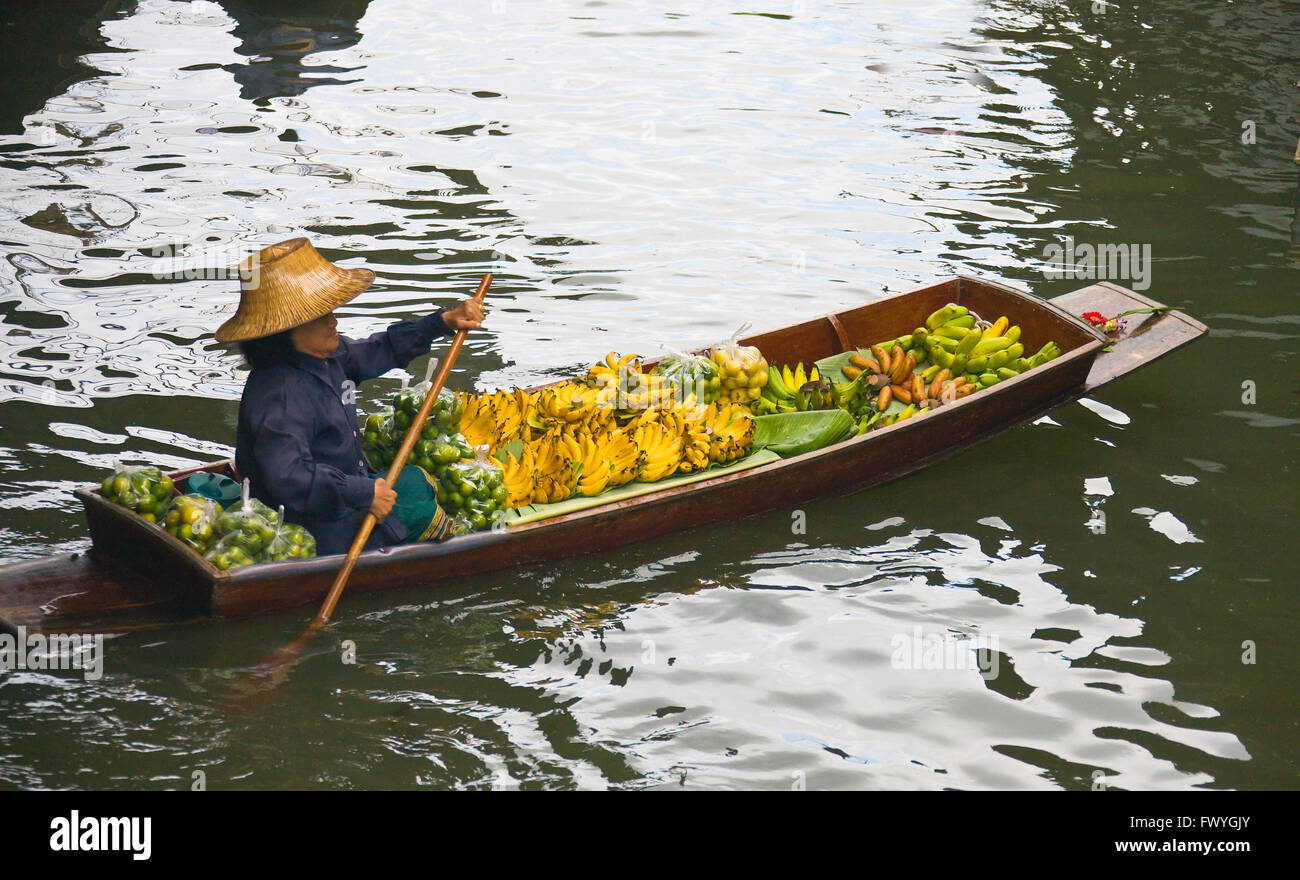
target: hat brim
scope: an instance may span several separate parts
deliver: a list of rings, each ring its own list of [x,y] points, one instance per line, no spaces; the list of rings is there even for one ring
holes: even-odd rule
[[[318,279],[299,279],[312,292],[278,300],[275,309],[256,314],[242,304],[234,315],[217,329],[214,337],[221,342],[238,342],[270,336],[303,325],[326,315],[353,299],[372,285],[376,276],[372,270],[363,268],[344,269],[330,265],[329,270],[320,272]]]

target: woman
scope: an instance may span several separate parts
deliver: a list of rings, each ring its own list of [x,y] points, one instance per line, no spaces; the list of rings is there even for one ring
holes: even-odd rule
[[[366,545],[366,550],[428,538],[445,538],[449,523],[431,501],[425,531],[417,532],[399,516],[390,516],[398,496],[384,478],[371,475],[363,455],[354,392],[358,382],[404,367],[414,358],[429,351],[435,337],[481,327],[484,315],[480,305],[469,298],[450,310],[441,309],[421,319],[398,322],[360,342],[338,335],[333,310],[352,299],[372,284],[375,274],[367,269],[343,269],[325,260],[304,237],[267,247],[241,264],[242,291],[239,309],[214,334],[220,342],[238,342],[251,368],[241,401],[237,427],[236,464],[241,476],[250,480],[252,494],[273,508],[283,505],[286,520],[305,526],[316,539],[320,555],[347,552],[368,511],[379,520]]]

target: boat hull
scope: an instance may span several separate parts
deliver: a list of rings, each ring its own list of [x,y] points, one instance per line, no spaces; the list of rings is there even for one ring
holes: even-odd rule
[[[1064,353],[1051,363],[929,413],[801,456],[553,518],[433,544],[410,545],[363,553],[349,581],[348,594],[427,586],[521,565],[540,563],[624,546],[673,532],[794,506],[816,498],[855,492],[903,477],[1034,419],[1199,337],[1207,328],[1177,311],[1139,317],[1128,335],[1105,354],[1106,339],[1074,316],[1090,309],[1110,314],[1156,304],[1122,287],[1101,283],[1046,303],[990,282],[960,278],[749,338],[774,363],[807,362],[910,331],[921,317],[952,300],[983,314],[1006,314],[1021,327],[1027,351],[1055,338]],[[318,603],[327,592],[344,557],[264,564],[221,573],[161,530],[144,523],[88,489],[76,491],[86,507],[95,548],[93,562],[48,569],[41,589],[16,590],[8,568],[0,570],[0,620],[33,628],[72,632],[107,626],[132,630],[197,619],[229,619]],[[139,558],[158,559],[158,578],[128,577],[140,605],[138,615],[107,586],[116,566],[125,571]],[[79,598],[40,606],[60,578],[80,573],[91,586],[61,593]],[[95,614],[95,583],[115,612]],[[139,599],[152,591],[152,605]]]

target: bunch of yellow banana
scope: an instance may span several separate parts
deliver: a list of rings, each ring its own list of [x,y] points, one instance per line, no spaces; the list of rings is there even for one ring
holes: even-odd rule
[[[497,415],[490,396],[460,393],[457,397],[464,410],[459,425],[459,429],[471,446],[486,444],[490,446],[490,451],[495,452],[496,442]]]
[[[495,446],[502,446],[520,437],[531,406],[531,397],[527,391],[517,388],[512,391],[501,390],[491,395],[489,399],[496,418],[495,435]]]
[[[592,387],[611,388],[623,387],[627,384],[624,378],[628,373],[640,373],[639,355],[635,354],[621,355],[615,352],[608,352],[603,363],[599,363],[590,368],[585,378],[585,383]]]
[[[747,408],[734,404],[720,406],[711,404],[704,418],[708,421],[710,434],[710,460],[719,463],[731,461],[742,457],[747,454],[751,448],[755,426],[753,416]]]
[[[683,451],[683,438],[680,430],[674,430],[671,421],[667,424],[656,419],[639,422],[633,431],[633,439],[643,455],[637,479],[648,482],[653,482],[673,474],[678,468],[681,462]]]
[[[614,429],[603,436],[605,457],[610,466],[609,486],[613,487],[625,484],[635,479],[639,474],[642,462],[642,452],[630,432],[624,429]]]
[[[564,431],[554,430],[548,432],[531,445],[534,457],[535,482],[534,503],[555,503],[571,497],[578,485],[576,462],[572,446],[566,441]]]
[[[598,363],[590,368],[583,380],[587,386],[595,390],[595,402],[598,407],[616,409],[621,416],[636,413],[652,407],[670,408],[676,404],[677,387],[667,377],[652,373],[642,373],[638,355],[620,355],[615,352],[609,352],[602,363]]]
[[[686,411],[679,409],[668,409],[653,407],[643,411],[626,426],[634,432],[639,426],[657,424],[662,425],[669,433],[682,434],[685,427]]]
[[[597,436],[607,434],[617,428],[615,412],[612,408],[598,406],[593,409],[582,423],[569,426],[570,430]]]
[[[677,472],[684,474],[697,472],[707,467],[710,463],[711,424],[708,417],[709,407],[696,407],[686,413],[682,435],[683,441],[683,449],[682,460]]]
[[[501,455],[510,507],[562,501],[576,494],[591,496],[633,480],[656,481],[676,473],[694,473],[714,462],[730,461],[747,454],[752,443],[753,417],[743,402],[700,405],[691,394],[679,400],[673,385],[662,376],[640,373],[637,357],[612,354],[588,372],[587,382],[569,381],[531,393],[520,390],[459,397],[465,413],[460,428],[472,444],[487,443],[494,451],[519,438],[524,442],[520,455]]]
[[[501,461],[507,494],[506,506],[510,508],[519,508],[533,503],[536,487],[536,478],[535,459],[531,447],[525,443],[518,459],[507,453],[503,455]]]
[[[597,407],[597,389],[575,382],[570,381],[544,388],[537,392],[535,397],[537,412],[542,421],[558,425],[571,424],[585,421]]]
[[[581,467],[576,491],[583,496],[590,497],[598,494],[606,489],[609,484],[612,473],[612,467],[605,454],[604,443],[596,440],[589,434],[583,434],[576,441],[579,462]]]
[[[629,375],[629,383],[615,401],[620,412],[624,414],[641,412],[651,408],[671,408],[678,405],[677,390],[665,377],[652,374],[635,373]]]
[[[780,371],[781,385],[790,392],[791,397],[804,385],[810,381],[817,381],[821,378],[815,363],[806,371],[803,363],[799,362],[793,370],[788,364],[782,365]]]
[[[525,442],[534,442],[547,435],[558,431],[579,438],[586,435],[599,436],[607,433],[617,427],[613,411],[595,407],[586,411],[583,418],[571,421],[564,421],[543,417],[537,419],[535,425],[530,427],[530,432],[525,437]]]

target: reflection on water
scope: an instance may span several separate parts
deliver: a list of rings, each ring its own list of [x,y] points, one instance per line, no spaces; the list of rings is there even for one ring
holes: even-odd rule
[[[341,312],[353,336],[448,303],[494,272],[492,332],[472,338],[456,367],[456,386],[492,388],[548,380],[613,350],[646,352],[726,338],[743,319],[770,328],[962,270],[1009,279],[1051,296],[1078,285],[1040,277],[1043,247],[1062,238],[1152,244],[1152,294],[1211,322],[1212,338],[1084,402],[890,487],[807,505],[809,534],[792,536],[788,511],[558,564],[474,579],[433,594],[348,598],[265,719],[229,714],[213,697],[301,626],[300,615],[113,639],[104,680],[0,671],[0,781],[10,786],[183,787],[203,768],[212,786],[1156,788],[1293,786],[1294,697],[1289,693],[1287,561],[1257,544],[1295,510],[1272,476],[1294,464],[1294,287],[1294,91],[1286,75],[1298,24],[1278,14],[1285,4],[1135,3],[1097,16],[1086,3],[797,4],[790,12],[727,4],[686,12],[604,5],[328,0],[298,3],[144,1],[87,11],[81,73],[48,74],[0,138],[0,425],[0,559],[85,548],[87,531],[69,491],[121,460],[178,467],[229,455],[242,368],[209,334],[235,306],[231,265],[271,241],[308,234],[329,258],[377,270],[376,286]],[[941,668],[907,668],[900,646],[948,650]],[[1240,661],[1244,641],[1276,647],[1258,668]],[[356,667],[338,661],[343,638],[359,645]],[[1240,400],[1242,378],[1258,384],[1258,402]],[[1256,122],[1257,143],[1242,143],[1244,118]],[[971,660],[997,662],[989,680]]]
[[[239,97],[260,106],[268,106],[267,98],[297,96],[315,85],[341,85],[359,81],[359,77],[341,79],[330,74],[354,73],[362,68],[311,63],[311,54],[347,49],[361,40],[357,24],[365,12],[370,0],[321,0],[309,3],[297,2],[288,5],[272,0],[222,0],[222,9],[237,23],[230,33],[241,41],[235,52],[250,57],[249,62],[223,65],[240,85]]]
[[[970,536],[896,524],[867,529],[862,547],[791,545],[730,564],[716,546],[623,565],[609,561],[599,581],[566,581],[573,571],[538,573],[542,595],[501,580],[475,595],[432,604],[393,602],[351,616],[344,628],[318,641],[274,706],[275,726],[212,706],[212,693],[241,673],[259,638],[276,641],[264,628],[233,624],[252,647],[204,630],[179,640],[132,639],[120,648],[130,669],[92,687],[34,674],[10,676],[12,734],[41,731],[140,754],[139,772],[172,786],[200,767],[220,787],[351,786],[382,779],[391,785],[650,787],[1088,788],[1098,781],[1122,789],[1184,788],[1213,782],[1190,755],[1240,762],[1250,757],[1235,736],[1218,728],[1214,708],[1179,700],[1161,673],[1170,656],[1138,644],[1143,622],[1072,602],[1050,580],[1059,569],[999,527]],[[3,772],[12,784],[78,784],[70,754],[46,748]],[[950,640],[959,646],[935,662],[910,660],[917,637],[924,642]],[[961,644],[977,642],[998,653],[986,681]],[[357,665],[340,673],[336,641],[345,637],[358,645]],[[319,742],[323,753],[307,757],[292,745]]]
[[[7,3],[0,10],[0,26],[4,27],[6,46],[0,57],[0,68],[6,88],[0,92],[0,133],[22,134],[24,115],[40,109],[45,100],[60,94],[74,83],[95,76],[98,72],[78,57],[89,51],[103,52],[106,48],[100,32],[100,20],[119,14],[119,0],[59,0],[57,14],[52,14],[48,3]]]

